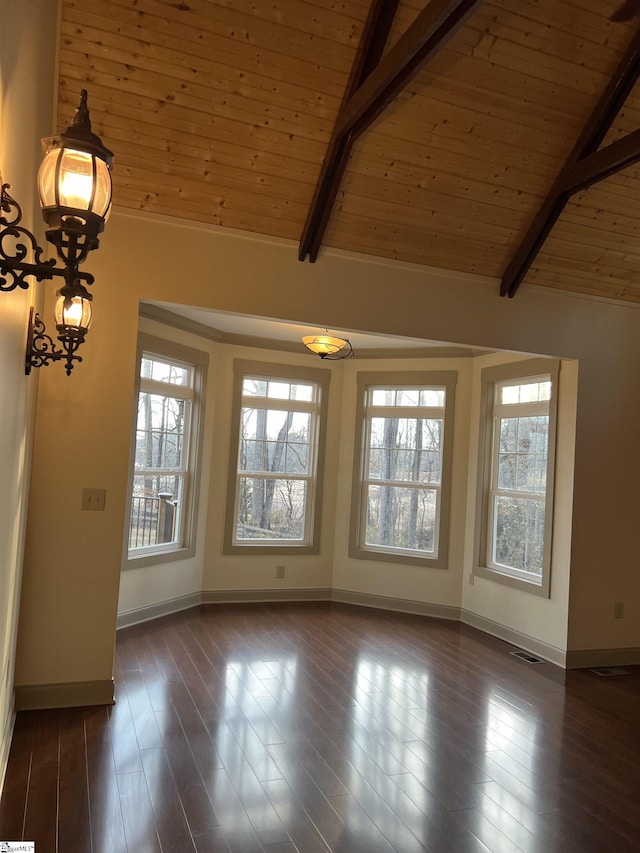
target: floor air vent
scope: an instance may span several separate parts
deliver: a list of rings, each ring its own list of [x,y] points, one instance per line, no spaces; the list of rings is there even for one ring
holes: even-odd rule
[[[631,673],[629,671],[620,667],[603,667],[599,668],[592,668],[592,672],[599,676],[605,677],[610,676],[628,675]]]
[[[540,664],[545,663],[545,661],[528,652],[522,650],[520,651],[510,652],[510,654],[530,664]]]

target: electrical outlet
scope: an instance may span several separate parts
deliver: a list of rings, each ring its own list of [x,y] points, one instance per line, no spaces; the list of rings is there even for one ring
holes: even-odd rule
[[[277,565],[276,568],[276,578],[279,579],[283,579],[285,576],[285,566],[283,565]]]
[[[106,503],[106,489],[100,488],[83,488],[82,493],[81,510],[97,511],[104,511]]]
[[[469,585],[474,585],[475,579],[473,572],[470,572],[468,577],[468,581]]]
[[[624,618],[624,602],[614,602],[614,618],[619,619]]]

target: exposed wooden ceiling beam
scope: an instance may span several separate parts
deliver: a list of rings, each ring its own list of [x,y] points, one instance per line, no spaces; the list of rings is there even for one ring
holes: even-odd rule
[[[566,190],[571,194],[584,189],[640,161],[640,129],[628,134],[607,146],[584,158],[576,163],[567,178]]]
[[[638,30],[578,139],[502,278],[500,292],[502,296],[513,297],[551,230],[558,219],[571,195],[578,190],[599,181],[639,159],[637,150],[640,143],[636,132],[598,152],[598,149],[640,75],[640,30]]]
[[[336,134],[341,135],[353,130],[356,136],[360,135],[400,93],[425,62],[433,56],[479,4],[482,0],[432,0],[419,15],[358,89],[348,100],[341,112],[336,123]]]
[[[355,140],[393,100],[408,82],[448,39],[482,0],[432,0],[384,58],[380,60],[397,7],[397,0],[375,0],[364,32],[359,56],[356,60],[322,168],[300,242],[299,258],[302,262],[308,255],[311,262],[316,260],[337,193]]]
[[[355,137],[349,132],[338,134],[334,128],[331,141],[325,157],[305,224],[299,247],[299,260],[304,261],[308,254],[310,262],[315,262],[350,154]],[[340,113],[353,94],[379,62],[395,16],[399,0],[374,0],[362,36],[357,56],[351,71]]]

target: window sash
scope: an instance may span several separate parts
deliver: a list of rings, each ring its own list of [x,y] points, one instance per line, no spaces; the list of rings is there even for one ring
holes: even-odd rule
[[[314,402],[291,400],[282,400],[275,398],[264,398],[260,397],[242,396],[242,408],[261,409],[289,412],[295,412],[316,414],[319,410],[319,404]]]
[[[185,386],[168,383],[141,377],[139,387],[139,393],[148,393],[160,396],[170,397],[182,400],[192,400],[195,394],[193,385],[189,386]],[[190,380],[193,382],[193,375]]]
[[[557,403],[560,361],[539,358],[514,362],[482,370],[482,391],[480,445],[478,472],[475,573],[482,577],[539,595],[550,595],[551,550],[553,527],[555,448],[557,421]],[[500,403],[504,387],[535,384],[539,382],[550,382],[549,400],[530,402]],[[528,425],[528,431],[523,434],[519,429],[508,437],[500,431],[505,420],[517,421],[545,417],[544,425]],[[544,450],[540,447],[542,430],[545,435]],[[516,464],[511,469],[510,455]],[[523,436],[531,441],[520,443]],[[524,471],[519,467],[524,461]]]
[[[370,494],[372,488],[387,488],[410,492],[435,492],[435,500],[433,528],[433,544],[431,548],[408,547],[395,544],[383,544],[367,541],[368,527],[366,523],[361,524],[360,533],[360,547],[367,551],[391,554],[434,557],[438,556],[441,507],[441,487],[428,484],[414,483],[407,483],[403,481],[363,481],[361,492],[361,518],[366,519],[370,518]],[[420,531],[424,536],[424,527]]]
[[[452,389],[436,383],[422,383],[410,384],[389,382],[388,384],[365,385],[364,398],[363,436],[361,450],[359,517],[357,548],[364,552],[404,556],[420,559],[438,557],[440,546],[440,532],[442,509],[442,482],[448,473],[445,469],[445,448],[447,396],[452,395]],[[392,478],[372,477],[370,471],[372,453],[380,449],[372,446],[372,431],[374,419],[389,419],[413,421],[424,420],[436,420],[441,422],[440,447],[428,451],[423,448],[409,447],[399,449],[412,453],[422,452],[439,453],[438,467],[440,478],[437,483],[425,478],[412,480]],[[381,544],[370,541],[368,519],[371,513],[370,497],[374,488],[396,489],[407,494],[434,493],[434,506],[433,527],[421,527],[420,534],[429,536],[432,528],[432,548],[406,547],[396,544]],[[443,406],[407,405],[377,405],[372,403],[373,391],[388,390],[394,392],[405,389],[418,392],[424,390],[444,391],[445,397]],[[404,522],[400,529],[408,540],[412,534],[409,522]],[[401,505],[397,515],[402,518],[403,513]]]
[[[240,433],[238,437],[238,457],[237,462],[238,472],[251,472],[284,476],[312,476],[312,472],[317,469],[317,424],[318,420],[316,411],[284,409],[276,407],[260,408],[261,411],[268,413],[272,411],[288,414],[305,414],[309,415],[307,427],[308,433],[306,441],[289,441],[289,433],[294,424],[290,425],[282,443],[282,451],[287,451],[300,444],[305,450],[306,460],[306,472],[290,472],[279,469],[271,471],[264,468],[240,468],[241,460],[240,456],[244,448],[253,444],[260,445],[267,449],[272,445],[278,446],[278,439],[270,437],[265,432],[265,436],[255,435],[243,437],[243,429],[246,422],[245,417],[247,410],[256,408],[243,403],[240,415]]]
[[[502,388],[507,385],[530,384],[539,380],[551,380],[550,376],[533,377],[533,382],[527,383],[517,381],[497,383],[494,390],[494,408],[491,462],[491,482],[488,511],[487,567],[507,573],[515,577],[532,578],[542,578],[543,559],[540,564],[540,571],[531,571],[499,561],[496,556],[499,545],[498,536],[498,528],[499,514],[497,509],[500,497],[521,504],[534,502],[545,508],[547,495],[546,480],[544,490],[536,491],[514,488],[501,488],[498,484],[502,423],[506,420],[523,420],[533,417],[549,417],[549,401],[517,403],[496,403],[500,399]],[[543,522],[541,541],[526,542],[524,548],[525,553],[532,546],[543,552],[545,531]],[[547,440],[545,450],[546,464],[544,468],[548,468],[548,422],[547,425]],[[516,448],[514,455],[518,453]]]
[[[365,419],[365,433],[363,459],[363,482],[373,482],[406,483],[439,485],[442,478],[443,448],[444,436],[444,421],[443,410],[438,410],[438,416],[423,417],[413,414],[400,417],[396,408],[391,415],[382,418],[377,411],[366,412]],[[426,477],[417,479],[403,479],[391,477],[373,477],[370,472],[373,453],[384,458],[384,451],[393,449],[382,446],[373,446],[374,437],[373,432],[375,420],[419,421],[437,421],[440,425],[440,446],[436,448],[429,448],[405,445],[392,448],[399,454],[437,454],[439,458],[438,471],[440,480],[436,481],[427,480]],[[418,458],[414,455],[413,462]]]
[[[233,544],[239,546],[247,545],[252,546],[258,544],[267,548],[292,543],[298,545],[309,545],[311,540],[312,528],[313,493],[314,479],[311,475],[295,477],[262,473],[256,474],[244,472],[239,472],[236,482],[236,489],[234,519]],[[274,494],[276,491],[278,482],[285,484],[289,482],[300,483],[304,485],[303,493],[304,499],[302,514],[302,531],[300,536],[285,536],[273,535],[273,537],[251,536],[244,537],[238,536],[238,530],[241,525],[240,516],[240,505],[243,495],[242,485],[244,481],[274,482]],[[269,521],[274,510],[271,506]],[[245,523],[249,528],[257,526]]]
[[[166,512],[166,507],[161,508],[160,498],[158,496],[158,507],[151,510],[152,518],[150,522],[143,520],[142,532],[140,532],[140,501],[144,501],[142,512],[145,516],[149,513],[147,508],[149,501],[153,503],[156,499],[150,497],[131,495],[131,509],[129,526],[128,549],[129,553],[138,556],[150,555],[179,549],[183,544],[183,523],[185,515],[184,511],[189,485],[189,473],[177,473],[172,471],[167,475],[180,481],[178,496],[174,505],[173,532],[171,539],[152,543],[143,541],[146,537],[150,538],[152,529],[155,529],[156,536],[161,535],[162,519]],[[137,523],[137,539],[142,539],[144,544],[132,546],[133,530],[133,523]],[[146,475],[137,471],[134,475],[134,482],[137,477]],[[159,476],[155,470],[149,476]]]
[[[155,473],[156,472],[169,474],[175,472],[187,473],[189,466],[189,461],[191,457],[191,441],[193,408],[192,403],[192,398],[178,397],[173,394],[159,394],[154,390],[154,396],[160,396],[173,399],[186,400],[184,408],[182,430],[180,434],[181,442],[181,450],[180,454],[181,464],[173,467],[150,465],[141,466],[137,465],[134,458],[134,475],[143,472]],[[137,445],[138,435],[147,431],[140,428],[136,422],[134,433],[134,439]],[[143,395],[150,392],[140,389],[138,396],[138,408],[140,404],[140,400]],[[152,427],[150,431],[152,433],[161,431]]]
[[[540,570],[531,570],[511,565],[498,559],[497,554],[500,543],[497,530],[499,518],[497,507],[499,498],[509,498],[521,503],[534,503],[541,507],[544,515],[546,497],[538,495],[526,495],[510,493],[506,494],[495,492],[492,496],[489,508],[489,522],[491,534],[488,538],[488,545],[487,564],[489,568],[508,574],[514,577],[528,579],[541,579],[544,568],[543,559],[545,530],[543,525],[541,536],[527,541],[524,547],[525,554],[531,548],[537,549],[541,553]]]
[[[155,353],[143,348],[140,354],[139,367],[142,371],[143,360],[154,360],[175,365],[185,370],[189,385],[161,381],[139,375],[136,402],[136,414],[133,426],[134,455],[129,504],[129,521],[126,553],[130,559],[180,550],[186,547],[187,525],[190,516],[191,486],[192,445],[194,425],[194,407],[199,366]],[[184,403],[180,436],[180,464],[172,467],[163,465],[135,465],[135,449],[139,436],[148,430],[139,427],[140,400],[147,394]],[[168,527],[162,526],[166,509],[157,495],[134,495],[135,483],[145,478],[170,478],[177,484],[171,538],[165,541],[146,542],[155,534],[156,539],[166,534]],[[162,430],[151,425],[150,433],[161,433]],[[145,515],[140,533],[140,512]],[[141,541],[143,545],[131,545],[132,541]],[[167,435],[178,435],[168,430]],[[134,536],[134,523],[138,526]],[[159,524],[153,532],[152,527]]]
[[[312,546],[315,532],[314,520],[318,488],[318,461],[320,442],[320,415],[323,402],[323,388],[321,379],[295,379],[296,368],[291,369],[291,377],[283,366],[279,375],[274,375],[236,370],[236,380],[239,385],[239,421],[237,433],[237,446],[233,479],[234,491],[231,530],[227,524],[227,536],[231,547],[247,548],[256,547],[274,548],[280,546]],[[307,441],[305,441],[307,470],[290,472],[281,470],[271,471],[264,468],[252,469],[240,468],[242,445],[255,440],[268,445],[278,440],[265,437],[243,437],[244,414],[248,410],[256,410],[309,415]],[[301,515],[302,523],[302,536],[296,538],[277,536],[273,538],[251,537],[238,537],[238,531],[241,525],[241,502],[243,498],[242,483],[251,480],[266,483],[272,481],[276,492],[278,483],[298,483],[303,485],[302,493],[304,502]],[[244,383],[248,379],[264,382],[302,383],[312,387],[311,400],[300,400],[243,394]],[[283,442],[285,448],[290,444],[288,431]]]

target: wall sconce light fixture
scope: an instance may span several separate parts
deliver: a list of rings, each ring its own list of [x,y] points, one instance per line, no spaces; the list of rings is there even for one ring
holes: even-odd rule
[[[87,103],[87,93],[84,89],[72,124],[63,134],[42,140],[45,153],[38,175],[38,187],[47,241],[54,245],[62,266],[57,265],[55,259],[45,260],[33,234],[21,225],[22,209],[9,193],[10,185],[2,183],[0,202],[0,291],[9,292],[17,288],[28,289],[27,277],[33,276],[38,282],[59,277],[64,279],[55,308],[55,321],[61,348],[54,343],[38,314],[31,308],[25,370],[28,375],[33,367],[40,367],[59,360],[64,361],[67,375],[71,373],[75,362],[83,359],[75,353],[84,340],[91,322],[91,304],[93,297],[84,286],[93,284],[93,275],[79,270],[88,253],[99,246],[98,238],[110,213],[112,196],[111,171],[114,156],[92,131]],[[30,249],[33,253],[34,262],[25,261]]]
[[[325,329],[326,334],[306,336],[302,337],[302,342],[306,348],[315,354],[319,355],[321,359],[334,360],[340,360],[354,356],[353,347],[348,339],[335,336],[327,329]]]

